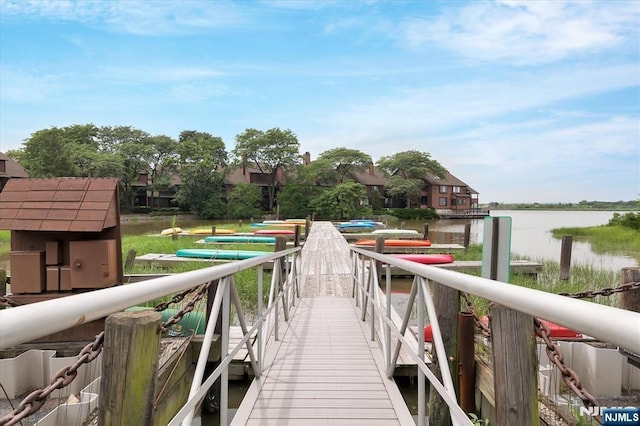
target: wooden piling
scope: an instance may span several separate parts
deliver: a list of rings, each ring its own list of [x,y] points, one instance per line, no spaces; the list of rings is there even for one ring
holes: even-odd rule
[[[619,308],[636,312],[640,312],[640,289],[624,291],[620,294]],[[630,267],[628,268],[623,268],[621,272],[621,281],[622,285],[631,283],[640,282],[640,268],[636,267]]]
[[[428,239],[429,230],[429,226],[428,223],[424,223],[423,226],[423,239],[426,240]]]
[[[136,255],[137,253],[135,249],[130,249],[127,254],[124,266],[124,270],[128,272],[129,271],[131,270],[135,262]]]
[[[153,411],[160,342],[160,333],[161,317],[159,313],[149,310],[134,312],[122,312],[111,315],[105,320],[105,334],[102,359],[102,376],[98,409],[98,426],[119,425],[153,425]]]
[[[301,231],[300,229],[300,225],[295,225],[294,235],[294,239],[293,244],[294,242],[294,247],[299,247],[300,243],[300,235]]]
[[[448,356],[448,363],[455,389],[459,389],[458,370],[458,316],[460,308],[460,295],[459,291],[444,285],[432,281],[433,300],[437,313],[437,318],[442,336],[445,350]],[[448,406],[435,389],[431,387],[429,393],[429,410],[428,415],[430,424],[437,425],[451,425],[451,420]],[[435,345],[432,345],[432,370],[437,377],[441,380],[441,374],[435,350]]]
[[[212,226],[211,229],[211,235],[214,236],[216,235],[216,226]]]
[[[536,352],[536,344],[532,317],[503,306],[497,305],[490,308],[491,316],[492,351],[493,357],[496,424],[505,425],[538,426],[540,421],[538,406],[537,383],[538,366]]]
[[[561,246],[560,271],[559,280],[569,280],[570,276],[571,261],[572,243],[572,236],[563,236]]]
[[[466,312],[460,312],[458,316],[458,333],[459,343],[458,347],[460,388],[459,399],[461,408],[467,413],[473,413],[476,411],[475,404],[475,379],[476,375],[475,368],[475,344],[474,336],[475,326],[472,313]]]
[[[463,246],[468,249],[470,242],[471,224],[465,224],[463,242]]]

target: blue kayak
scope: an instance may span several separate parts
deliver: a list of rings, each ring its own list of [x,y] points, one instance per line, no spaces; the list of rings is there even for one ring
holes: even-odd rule
[[[260,236],[211,236],[204,239],[205,243],[275,243],[276,237]]]
[[[208,259],[240,260],[248,259],[265,255],[273,254],[272,252],[256,251],[225,250],[200,249],[181,249],[176,252],[176,256],[181,257]]]

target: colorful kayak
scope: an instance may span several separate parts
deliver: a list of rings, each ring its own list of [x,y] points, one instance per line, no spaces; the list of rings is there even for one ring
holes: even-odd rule
[[[163,235],[172,235],[182,233],[183,231],[181,228],[177,227],[172,227],[174,228],[169,228],[162,230],[160,234]]]
[[[275,237],[263,236],[232,236],[213,236],[207,237],[203,240],[207,243],[261,243],[266,244],[275,243]]]
[[[211,235],[211,228],[203,228],[201,229],[196,229],[189,230],[187,231],[191,234],[200,235]],[[232,229],[216,229],[215,234],[216,235],[231,235],[236,233],[236,231]]]
[[[372,234],[389,235],[419,235],[418,231],[414,230],[404,229],[379,229],[373,231]]]
[[[196,249],[181,249],[176,252],[176,256],[181,257],[207,259],[243,260],[271,254],[273,252],[253,251],[227,250]]]
[[[261,229],[253,232],[256,235],[294,235],[296,231],[285,229]]]
[[[423,264],[445,264],[454,262],[454,256],[450,254],[390,254],[390,256],[401,259]]]
[[[388,247],[427,247],[431,246],[431,240],[412,240],[392,239],[388,239],[384,241],[384,245]],[[355,246],[375,246],[375,240],[371,239],[363,239],[355,242]]]

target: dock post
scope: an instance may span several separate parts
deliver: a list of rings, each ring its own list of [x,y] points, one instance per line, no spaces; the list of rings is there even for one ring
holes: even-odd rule
[[[0,269],[0,296],[5,296],[6,294],[7,273],[5,269]],[[1,309],[2,311],[3,307],[0,303],[0,311]]]
[[[475,406],[475,379],[476,375],[475,368],[475,353],[474,326],[473,315],[469,312],[460,312],[458,320],[458,331],[459,341],[458,354],[460,362],[459,365],[459,378],[460,386],[459,399],[461,408],[467,413],[473,413],[476,411]]]
[[[560,271],[559,280],[569,280],[570,276],[571,259],[572,245],[572,236],[562,236],[561,250],[560,267]]]
[[[214,236],[215,236],[216,232],[216,227],[215,225],[211,227],[211,235]]]
[[[444,285],[432,281],[433,300],[437,313],[437,319],[442,337],[445,350],[449,358],[448,362],[454,386],[459,391],[458,362],[458,316],[460,309],[460,295],[459,291]],[[448,406],[437,392],[432,387],[429,391],[429,424],[438,425],[451,425],[451,419]],[[432,369],[437,377],[442,380],[440,369],[437,360],[437,356],[435,350],[435,345],[432,346]]]
[[[491,333],[493,341],[493,359],[496,424],[501,425],[512,425],[531,426],[539,424],[538,396],[537,385],[538,365],[533,320],[531,316],[500,305],[490,307],[491,317]]]
[[[300,243],[300,225],[297,225],[296,223],[295,228],[294,235],[294,239],[293,244],[294,242],[294,247],[299,247]]]
[[[105,322],[105,334],[103,350],[102,369],[103,374],[101,383],[98,413],[98,426],[122,424],[153,425],[153,409],[160,344],[161,315],[157,312],[150,310],[134,312],[121,312],[108,316]]]
[[[630,290],[621,293],[620,297],[619,306],[622,309],[628,310],[636,312],[640,312],[640,289],[636,289]],[[630,267],[628,268],[623,268],[621,272],[621,281],[622,285],[636,282],[640,282],[640,268],[634,267]]]
[[[135,258],[137,253],[135,249],[132,249],[128,251],[125,262],[124,266],[124,270],[128,272],[131,270],[135,262]]]
[[[424,223],[423,226],[423,240],[427,240],[428,238],[429,231],[429,227],[428,223]]]
[[[463,245],[465,248],[465,249],[469,247],[470,242],[471,224],[465,224],[463,241]]]

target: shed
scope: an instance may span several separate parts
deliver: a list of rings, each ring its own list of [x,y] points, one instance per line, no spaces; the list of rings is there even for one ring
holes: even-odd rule
[[[15,178],[27,178],[29,177],[27,173],[22,166],[21,167],[18,163],[8,156],[0,152],[0,191],[9,180]]]
[[[118,180],[114,178],[61,178],[43,179],[29,178],[9,180],[0,194],[0,229],[11,229],[11,251],[10,255],[11,289],[13,296],[32,295],[22,303],[33,302],[63,295],[68,292],[107,287],[119,284],[123,282],[118,189]]]

